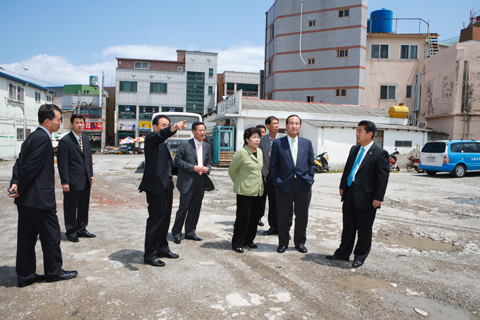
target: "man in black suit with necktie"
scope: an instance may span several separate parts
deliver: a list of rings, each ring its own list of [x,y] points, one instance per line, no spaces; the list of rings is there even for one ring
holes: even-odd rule
[[[307,248],[305,247],[309,205],[311,198],[311,188],[314,182],[314,157],[312,144],[310,140],[299,137],[299,133],[301,126],[301,119],[296,115],[290,115],[286,121],[287,136],[274,140],[271,153],[270,173],[275,186],[277,210],[277,223],[279,240],[278,253],[284,253],[288,247],[290,228],[292,224],[293,213],[295,213],[294,243],[297,250],[302,253],[307,253]]]
[[[63,191],[64,199],[64,217],[66,230],[65,234],[68,240],[72,242],[79,242],[78,237],[92,238],[96,236],[86,230],[88,223],[88,215],[91,186],[94,183],[91,146],[87,135],[83,133],[85,122],[85,118],[79,114],[72,114],[70,119],[72,126],[72,131],[59,141],[57,153],[57,164]]]
[[[145,166],[143,178],[139,188],[140,192],[146,191],[149,217],[147,220],[145,242],[144,262],[152,266],[161,267],[166,264],[158,258],[165,257],[174,259],[179,257],[178,254],[172,253],[169,248],[167,238],[171,214],[173,198],[173,191],[174,187],[171,174],[171,169],[172,159],[169,151],[164,141],[175,134],[177,130],[181,130],[185,128],[185,120],[171,126],[169,118],[164,115],[157,115],[152,122],[153,132],[149,133],[145,138]]]
[[[194,122],[192,125],[192,131],[194,138],[180,143],[176,153],[174,161],[178,168],[177,188],[180,192],[180,201],[173,228],[172,229],[172,235],[176,244],[180,244],[183,225],[185,224],[185,239],[197,241],[203,240],[196,235],[196,228],[198,221],[205,189],[213,190],[213,184],[208,176],[210,172],[212,161],[212,155],[211,146],[203,141],[206,133],[206,128],[203,122]]]
[[[377,208],[379,208],[384,199],[389,176],[389,157],[388,152],[374,143],[373,139],[376,127],[373,122],[364,120],[359,122],[356,134],[357,145],[353,146],[350,151],[341,180],[339,192],[343,202],[343,229],[340,247],[331,255],[327,255],[326,259],[348,261],[354,246],[357,230],[358,234],[357,243],[354,250],[354,260],[351,267],[357,268],[363,265],[371,249],[372,230]]]
[[[55,188],[54,155],[51,139],[51,134],[59,130],[61,123],[61,111],[56,105],[50,104],[40,106],[38,114],[39,127],[23,142],[19,156],[13,168],[13,173],[10,187],[6,193],[14,199],[18,210],[17,252],[16,267],[17,278],[19,287],[27,286],[39,281],[45,280],[51,282],[71,279],[77,276],[77,271],[66,271],[62,269],[63,260],[60,247],[61,235],[56,209]],[[39,234],[44,258],[44,267],[45,275],[36,275],[36,267],[35,246]]]

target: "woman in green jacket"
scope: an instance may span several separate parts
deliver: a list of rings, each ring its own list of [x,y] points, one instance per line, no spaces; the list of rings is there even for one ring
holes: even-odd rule
[[[234,183],[234,191],[237,195],[237,207],[233,238],[232,239],[232,249],[240,254],[244,252],[242,247],[246,245],[251,249],[259,247],[253,241],[256,235],[258,223],[262,207],[261,202],[264,189],[261,170],[263,165],[263,157],[262,150],[258,148],[260,141],[260,129],[251,127],[245,130],[244,135],[245,146],[236,152],[231,162],[228,172],[231,179]]]

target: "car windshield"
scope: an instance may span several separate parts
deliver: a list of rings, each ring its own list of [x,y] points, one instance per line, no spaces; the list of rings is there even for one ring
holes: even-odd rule
[[[426,143],[422,149],[421,152],[430,153],[441,153],[445,152],[446,147],[446,143],[444,142],[428,142],[430,143]]]
[[[197,121],[202,121],[197,118],[199,117],[185,116],[174,116],[168,115],[168,116],[170,119],[172,125],[178,123],[179,121],[186,120],[186,128],[183,130],[191,130],[192,126],[193,123]]]

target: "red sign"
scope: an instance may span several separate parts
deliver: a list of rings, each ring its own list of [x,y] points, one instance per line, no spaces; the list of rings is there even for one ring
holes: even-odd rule
[[[85,125],[85,130],[90,130],[103,131],[103,122],[86,122]]]

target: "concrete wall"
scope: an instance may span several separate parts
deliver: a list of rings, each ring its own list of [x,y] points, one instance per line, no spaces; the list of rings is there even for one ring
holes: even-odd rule
[[[449,139],[462,139],[465,124],[465,139],[480,139],[480,128],[479,123],[480,119],[480,61],[477,56],[480,51],[480,43],[458,43],[421,62],[417,68],[415,73],[422,73],[422,85],[420,110],[417,117],[419,121],[427,121],[429,127],[449,133]],[[468,69],[468,80],[466,110],[467,114],[465,123],[463,113],[464,108],[463,103],[464,89],[465,63],[468,59],[469,64]]]
[[[307,96],[313,96],[315,102],[346,104],[364,104],[365,66],[365,49],[367,9],[367,1],[357,0],[344,1],[340,4],[336,2],[323,0],[313,0],[303,1],[303,11],[301,11],[301,1],[284,0],[276,2],[267,13],[266,31],[265,82],[265,97],[272,96],[272,100],[299,101],[307,101]],[[348,58],[337,58],[337,49],[348,49]],[[338,10],[350,9],[350,17],[338,18]],[[347,95],[343,97],[336,97],[335,89],[347,89]],[[302,12],[302,35],[300,38],[300,12]],[[308,64],[308,59],[315,59],[315,64],[305,65],[302,59]],[[309,26],[310,20],[316,20],[316,26]],[[301,39],[302,57],[298,48]]]
[[[424,60],[424,55],[426,36],[421,34],[367,34],[367,41],[366,60],[365,101],[365,105],[379,106],[386,109],[393,105],[397,105],[403,102],[412,112],[413,100],[413,93],[411,98],[406,98],[406,86],[411,85],[414,92],[416,70],[420,61]],[[389,59],[371,59],[371,50],[372,44],[389,44]],[[401,45],[418,45],[417,59],[400,59],[400,49]],[[380,100],[380,85],[396,86],[396,99],[392,100]]]

